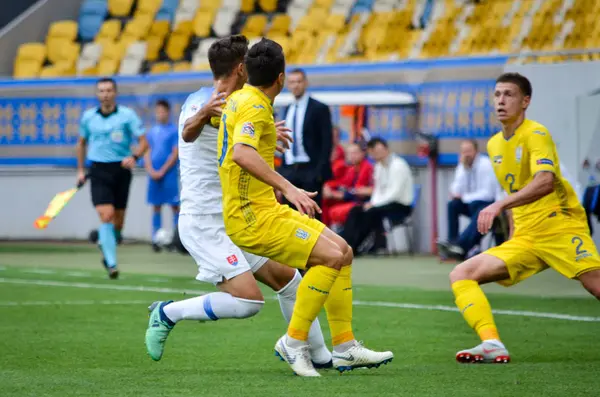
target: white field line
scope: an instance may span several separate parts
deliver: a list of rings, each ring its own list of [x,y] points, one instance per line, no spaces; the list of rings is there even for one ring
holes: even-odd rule
[[[148,304],[147,300],[74,300],[69,300],[65,301],[21,301],[23,302],[10,301],[0,302],[0,307],[5,307],[38,306],[61,306],[68,305],[66,306],[87,305],[139,305]]]
[[[211,291],[192,290],[143,286],[108,284],[98,284],[75,282],[70,282],[47,280],[36,280],[0,278],[0,283],[64,287],[91,289],[98,289],[128,291],[164,293],[175,293],[189,295],[199,295],[208,293]],[[590,322],[600,322],[600,317],[570,315],[566,314],[511,310],[493,310],[494,314],[527,317],[544,318],[571,321]],[[452,306],[436,305],[424,305],[420,304],[356,300],[352,303],[356,306],[364,306],[387,307],[393,308],[437,311],[454,312],[458,312],[457,308]],[[144,303],[151,303],[148,300]],[[276,299],[274,296],[269,298]]]

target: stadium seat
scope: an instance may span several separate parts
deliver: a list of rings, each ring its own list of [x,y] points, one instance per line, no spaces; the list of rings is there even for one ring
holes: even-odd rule
[[[263,14],[256,14],[248,17],[244,26],[241,31],[241,33],[250,39],[255,37],[262,36],[264,32],[268,22],[267,16]]]
[[[184,53],[189,43],[189,35],[184,33],[173,32],[169,37],[166,45],[165,52],[169,58],[174,61],[179,61],[184,57]]]
[[[127,17],[131,11],[134,0],[108,0],[108,10],[109,14],[115,17]]]
[[[97,34],[95,39],[109,39],[114,41],[118,37],[121,32],[121,21],[117,19],[111,19],[104,22],[101,27]]]
[[[95,73],[99,76],[111,76],[116,74],[118,70],[119,66],[119,61],[115,59],[104,59],[99,62]]]
[[[84,16],[79,19],[79,36],[81,40],[85,42],[92,41],[99,31],[104,21],[104,17],[96,15],[90,15],[88,16]]]
[[[84,16],[96,15],[97,16],[105,17],[108,11],[108,5],[106,0],[86,0],[82,2],[79,13],[80,18]],[[119,2],[122,0],[114,0]]]
[[[137,4],[136,10],[134,16],[135,17],[144,16],[149,17],[153,20],[161,5],[163,0],[139,0]]]
[[[151,61],[155,61],[159,58],[160,52],[163,46],[164,42],[164,38],[156,36],[150,36],[147,41],[146,60]]]
[[[277,9],[278,1],[276,0],[258,0],[259,7],[264,11],[262,12],[270,13],[275,12]]]
[[[186,61],[181,61],[183,62],[178,62],[173,65],[173,71],[176,72],[186,72],[191,70],[191,63]]]
[[[205,11],[199,10],[196,15],[193,21],[193,31],[195,35],[202,38],[210,36],[211,28],[213,17],[211,13]]]
[[[136,40],[145,39],[151,27],[153,22],[152,18],[147,15],[137,16],[132,19],[127,23],[123,32],[123,36],[131,36]]]
[[[192,59],[192,68],[195,70],[206,70],[206,65],[208,65],[208,53],[210,46],[218,39],[212,38],[208,38],[201,41],[197,49],[194,53]]]
[[[278,14],[273,17],[270,26],[268,30],[268,36],[288,35],[291,23],[291,19],[289,15],[285,14]]]
[[[168,62],[160,62],[153,64],[150,69],[150,73],[153,74],[158,74],[171,72],[172,70],[171,64]]]
[[[17,52],[17,56],[14,62],[13,78],[32,78],[38,75],[46,58],[46,46],[41,43],[25,43],[20,46]]]
[[[231,27],[236,18],[236,15],[239,9],[231,8],[220,8],[213,22],[212,27],[214,31],[218,37],[222,37],[227,36],[231,34]]]
[[[54,63],[60,60],[61,50],[66,43],[71,43],[76,39],[78,30],[77,22],[71,21],[59,21],[51,24],[46,39],[46,43],[48,54],[48,58],[50,62]]]
[[[136,75],[140,73],[144,59],[145,59],[147,50],[147,43],[139,41],[138,42],[132,43],[127,49],[124,57],[121,63],[119,70],[119,75]]]
[[[95,69],[102,54],[102,45],[98,43],[94,42],[85,44],[82,51],[80,56],[77,62],[76,70],[78,75],[84,75],[95,74],[95,70],[88,74],[85,73],[94,69]]]
[[[256,3],[256,0],[241,0],[240,9],[241,13],[250,13],[254,12],[255,7]]]

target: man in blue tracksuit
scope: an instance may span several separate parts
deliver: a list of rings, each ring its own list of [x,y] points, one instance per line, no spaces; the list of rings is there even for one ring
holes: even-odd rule
[[[144,164],[148,174],[148,191],[147,198],[148,204],[153,205],[152,226],[152,246],[156,253],[161,250],[155,240],[157,232],[162,226],[161,212],[162,204],[171,206],[173,213],[173,230],[177,230],[179,207],[178,162],[178,133],[177,126],[170,122],[170,103],[165,100],[159,100],[156,104],[155,111],[156,123],[146,134],[149,150],[144,157]]]
[[[88,109],[82,116],[80,124],[80,137],[77,144],[78,181],[84,181],[86,173],[84,168],[86,156],[91,163],[88,175],[90,179],[92,200],[101,222],[98,232],[99,243],[103,254],[103,262],[111,279],[118,279],[116,247],[123,226],[133,169],[138,159],[146,153],[147,145],[142,122],[133,110],[116,104],[117,86],[113,79],[103,78],[96,83],[96,94],[100,104],[97,108]],[[137,150],[133,154],[131,146],[137,139],[138,143]]]

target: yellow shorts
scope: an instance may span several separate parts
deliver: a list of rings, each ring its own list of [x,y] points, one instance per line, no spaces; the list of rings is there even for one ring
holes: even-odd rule
[[[229,236],[238,247],[253,254],[269,258],[273,260],[298,269],[305,269],[310,255],[320,235],[326,226],[319,221],[300,214],[286,205],[278,205],[273,211],[256,213],[256,222],[250,226]]]
[[[488,249],[485,253],[496,257],[504,261],[510,275],[509,279],[497,282],[505,286],[513,285],[525,279],[550,267],[568,278],[575,278],[582,274],[595,269],[600,269],[600,259],[595,245],[589,233],[587,224],[580,225],[565,225],[561,228],[557,225],[542,233],[516,235],[511,239],[499,246]]]

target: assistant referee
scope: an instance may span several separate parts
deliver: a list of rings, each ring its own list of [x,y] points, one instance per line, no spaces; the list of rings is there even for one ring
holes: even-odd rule
[[[77,180],[84,181],[86,173],[84,168],[86,155],[91,164],[88,174],[91,184],[91,195],[93,204],[102,223],[98,230],[98,239],[103,255],[103,262],[111,279],[118,278],[116,247],[123,227],[133,169],[138,159],[144,155],[148,146],[144,134],[144,128],[141,120],[131,108],[116,104],[117,84],[112,78],[103,78],[96,83],[96,95],[99,101],[99,107],[86,110],[81,118],[80,129],[80,137],[77,144],[77,159],[78,163]],[[137,138],[138,144],[137,149],[133,155],[131,147]]]

